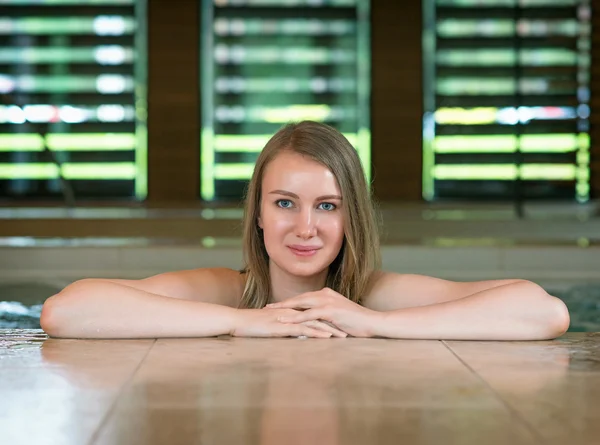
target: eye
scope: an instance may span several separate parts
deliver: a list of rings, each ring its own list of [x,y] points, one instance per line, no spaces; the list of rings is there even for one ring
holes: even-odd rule
[[[337,207],[336,205],[331,203],[325,202],[323,203],[321,203],[320,206],[328,206],[326,207],[322,207],[324,211],[325,210],[328,211],[332,211],[336,209]]]
[[[284,199],[280,199],[275,202],[276,205],[281,208],[291,208],[292,206],[292,202],[289,200]]]

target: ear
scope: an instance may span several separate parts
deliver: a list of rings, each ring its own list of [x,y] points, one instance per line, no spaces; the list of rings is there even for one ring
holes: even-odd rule
[[[262,229],[263,229],[263,225],[261,216],[259,216],[258,219],[258,226]]]

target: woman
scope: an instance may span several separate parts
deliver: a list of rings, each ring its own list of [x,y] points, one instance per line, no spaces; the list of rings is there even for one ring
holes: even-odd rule
[[[246,268],[240,272],[222,268],[202,269],[170,272],[139,280],[107,279],[86,279],[75,282],[47,300],[42,311],[41,326],[52,337],[96,338],[199,337],[227,334],[252,337],[372,337],[438,339],[522,340],[550,339],[562,335],[569,326],[569,313],[561,300],[549,295],[537,284],[520,279],[467,282],[454,282],[425,276],[381,271],[376,219],[369,191],[357,153],[343,135],[327,125],[307,121],[285,126],[272,137],[259,156],[248,189],[245,204],[243,243]]]

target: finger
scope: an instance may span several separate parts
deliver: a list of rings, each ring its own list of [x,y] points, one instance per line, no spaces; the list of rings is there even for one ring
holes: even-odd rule
[[[285,336],[297,337],[304,336],[308,337],[329,338],[333,335],[331,332],[326,332],[326,331],[314,328],[301,324],[282,324],[282,334]]]
[[[292,335],[296,337],[303,336],[319,338],[329,338],[333,335],[331,332],[327,332],[323,330],[312,328],[308,326],[302,325],[294,325],[298,326],[298,330]]]
[[[291,315],[287,315],[278,317],[278,321],[285,323],[300,323],[308,321],[317,320],[323,320],[327,321],[332,322],[329,315],[326,311],[321,308],[317,308],[315,309],[311,309]]]
[[[266,307],[271,308],[298,308],[307,309],[312,308],[319,305],[320,303],[319,299],[313,296],[309,295],[300,295],[281,302],[268,304]]]
[[[334,337],[338,337],[343,338],[347,337],[347,333],[344,332],[335,327],[328,324],[324,322],[318,321],[309,321],[303,323],[304,325],[321,330],[328,332],[331,332]]]

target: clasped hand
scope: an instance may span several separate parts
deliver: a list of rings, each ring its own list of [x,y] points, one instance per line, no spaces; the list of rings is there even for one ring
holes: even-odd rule
[[[351,301],[342,295],[329,288],[325,288],[320,290],[299,295],[278,303],[269,304],[262,310],[273,310],[296,309],[295,313],[282,313],[277,318],[281,323],[290,324],[296,324],[310,322],[325,322],[347,334],[356,337],[373,337],[375,325],[380,321],[381,313],[371,310]]]

